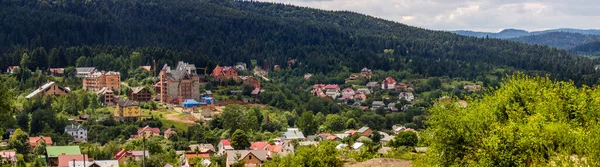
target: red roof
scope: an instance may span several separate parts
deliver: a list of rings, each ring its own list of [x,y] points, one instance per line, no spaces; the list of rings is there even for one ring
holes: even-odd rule
[[[170,128],[168,129],[163,133],[166,135],[173,134],[177,134],[176,131],[175,131]]]
[[[254,142],[250,147],[251,150],[261,150],[270,145],[269,144],[268,142]]]
[[[325,87],[325,84],[315,84],[314,86],[313,84],[313,89],[316,89]]]
[[[342,100],[346,100],[353,99],[354,96],[349,94],[345,95],[344,94],[341,98]]]
[[[339,85],[335,84],[328,84],[323,88],[328,89],[339,89],[340,88]]]
[[[145,131],[150,131],[156,134],[160,134],[160,129],[158,128],[154,128],[150,127],[147,125],[146,127],[139,129],[138,130],[138,134],[139,134]]]
[[[58,167],[69,167],[69,162],[75,160],[75,161],[79,161],[88,160],[88,156],[84,154],[85,155],[79,154],[75,154],[71,155],[59,155],[58,158]]]
[[[396,83],[396,80],[391,77],[388,77],[382,82],[387,83]]]
[[[230,140],[229,139],[225,139],[220,141],[224,146],[230,146]]]
[[[124,157],[128,155],[134,157],[142,157],[144,153],[144,151],[138,151],[126,150],[123,148],[121,148],[119,152],[115,153],[114,158],[115,160],[119,160]],[[147,151],[146,152],[146,157],[150,156],[149,155]]]
[[[354,92],[354,89],[350,88],[346,88],[341,91],[343,92]]]
[[[273,152],[280,152],[284,149],[281,148],[284,148],[280,145],[269,145],[267,148],[268,151]]]
[[[38,136],[34,137],[29,137],[29,143],[31,147],[36,147],[39,142],[43,142],[42,141],[46,143],[46,145],[52,145],[53,143],[51,137],[45,136]]]

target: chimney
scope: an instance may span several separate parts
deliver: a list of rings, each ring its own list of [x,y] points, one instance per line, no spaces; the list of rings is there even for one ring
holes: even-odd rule
[[[88,158],[88,162],[93,162],[95,160],[92,158]]]

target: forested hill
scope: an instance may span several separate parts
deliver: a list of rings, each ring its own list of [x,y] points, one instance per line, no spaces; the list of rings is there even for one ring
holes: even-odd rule
[[[570,49],[577,46],[593,42],[600,41],[600,35],[587,35],[578,33],[558,32],[551,32],[537,35],[524,36],[516,38],[511,38],[507,40],[510,40],[530,44],[546,45],[546,46],[558,48],[563,49]]]
[[[596,41],[598,42],[593,42],[581,45],[580,45],[569,50],[571,52],[575,54],[587,56],[600,56],[600,41]]]
[[[212,1],[194,0],[86,0],[44,0],[38,1],[14,0],[0,2],[0,45],[1,53],[0,67],[18,64],[24,49],[28,49],[34,59],[38,60],[35,67],[44,68],[71,65],[91,65],[109,68],[120,64],[145,65],[153,58],[162,63],[184,60],[203,66],[211,66],[216,63],[231,63],[242,61],[258,60],[259,65],[270,67],[275,64],[284,64],[287,60],[297,58],[302,64],[302,72],[327,72],[345,67],[357,71],[364,67],[385,70],[407,70],[427,76],[439,76],[460,77],[473,79],[491,71],[495,68],[511,68],[544,74],[549,72],[553,78],[571,79],[578,83],[594,84],[600,76],[592,69],[595,63],[586,58],[573,56],[565,51],[542,46],[532,46],[503,40],[466,37],[446,32],[426,30],[351,12],[335,12],[277,4],[241,1],[216,0]],[[126,52],[141,51],[145,57],[139,61],[130,60]],[[385,49],[391,49],[395,51],[383,53]]]

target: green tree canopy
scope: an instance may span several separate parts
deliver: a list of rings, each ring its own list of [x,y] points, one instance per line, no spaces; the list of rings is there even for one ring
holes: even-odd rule
[[[571,82],[554,82],[547,78],[539,77],[530,77],[519,74],[511,77],[496,90],[483,96],[482,100],[470,100],[467,106],[448,100],[438,102],[430,111],[431,116],[428,122],[431,126],[426,132],[430,144],[427,155],[429,164],[436,166],[545,166],[562,162],[571,164],[575,163],[579,166],[596,166],[600,164],[600,127],[598,120],[600,113],[600,89],[591,89],[587,87],[578,88]]]
[[[249,141],[249,139],[247,135],[243,130],[237,129],[233,134],[231,140],[231,145],[234,149],[239,150],[241,150],[249,148],[251,145]]]
[[[298,128],[306,135],[311,135],[315,134],[318,128],[318,124],[315,122],[313,114],[309,111],[304,111],[306,112],[303,112],[297,123]]]

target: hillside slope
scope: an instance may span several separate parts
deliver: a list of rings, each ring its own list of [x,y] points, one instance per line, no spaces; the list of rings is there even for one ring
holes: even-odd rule
[[[545,34],[525,36],[517,38],[511,38],[507,40],[509,40],[523,43],[543,45],[556,48],[565,49],[570,49],[577,46],[592,42],[600,41],[600,35],[588,35],[576,33],[558,32],[545,33]]]
[[[474,79],[490,72],[495,68],[511,68],[543,74],[550,73],[552,77],[563,79],[571,79],[578,83],[594,84],[599,76],[593,69],[594,62],[586,58],[572,56],[568,52],[541,46],[530,46],[514,42],[492,39],[480,39],[462,36],[446,32],[426,30],[351,12],[336,12],[300,7],[268,3],[234,1],[182,0],[137,0],[125,1],[110,0],[106,1],[0,1],[0,19],[4,20],[0,26],[1,67],[18,64],[23,50],[44,47],[39,53],[44,53],[52,48],[107,45],[129,47],[157,47],[187,52],[208,57],[216,62],[228,64],[239,61],[246,62],[257,59],[260,66],[271,67],[275,64],[284,64],[290,59],[298,59],[302,64],[306,72],[326,72],[344,67],[357,71],[364,67],[385,70],[408,70],[426,76],[441,76],[460,77]],[[71,65],[79,57],[70,57],[69,60],[59,62],[55,64],[42,64],[41,69],[49,67]],[[159,61],[172,60],[177,56],[151,56]],[[192,63],[207,62],[187,57]],[[394,49],[393,53],[384,54],[383,49]],[[118,55],[124,59],[127,55]],[[61,62],[72,62],[67,65]],[[82,54],[88,53],[83,49]]]

